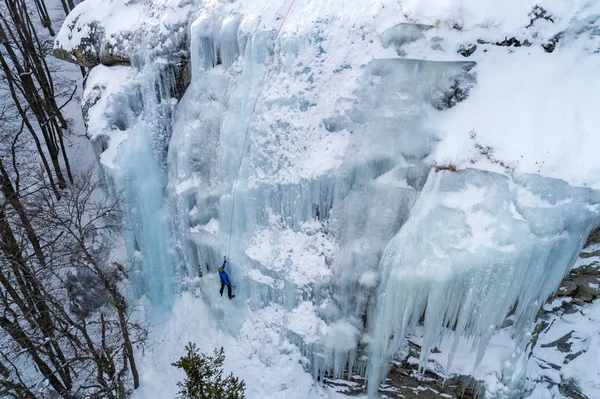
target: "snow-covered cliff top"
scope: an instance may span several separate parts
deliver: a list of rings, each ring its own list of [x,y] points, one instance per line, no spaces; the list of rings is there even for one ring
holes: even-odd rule
[[[600,187],[600,164],[594,157],[599,138],[600,114],[596,111],[596,93],[600,92],[600,77],[593,72],[600,67],[599,5],[592,1],[486,1],[465,3],[458,1],[406,1],[358,2],[316,1],[295,2],[283,28],[281,41],[290,54],[271,70],[259,106],[263,120],[254,121],[258,130],[283,120],[290,126],[276,141],[268,137],[260,138],[260,159],[272,164],[257,168],[255,179],[288,181],[315,176],[337,167],[355,143],[346,131],[327,132],[323,119],[345,113],[359,86],[361,67],[378,58],[416,58],[427,60],[465,60],[457,51],[478,46],[467,59],[476,62],[477,85],[471,91],[469,99],[448,112],[428,111],[427,124],[442,140],[429,161],[441,164],[453,163],[460,168],[468,166],[504,172],[533,173],[564,179],[574,185]],[[88,0],[77,7],[69,16],[55,43],[64,56],[86,64],[127,62],[146,45],[157,53],[183,53],[189,25],[194,21],[202,35],[217,35],[229,22],[226,16],[235,16],[239,23],[238,40],[257,31],[273,32],[278,29],[290,3],[279,1],[209,1],[193,3],[187,1],[123,2],[99,0]],[[433,25],[404,43],[394,43],[394,26],[407,23]],[[322,42],[321,54],[312,53],[313,46],[297,48],[301,36]],[[301,112],[283,103],[285,98],[295,101],[306,101],[309,107]],[[554,52],[548,54],[542,46],[551,42],[557,34],[559,38]],[[520,47],[494,45],[513,37]],[[299,67],[296,79],[290,80],[291,63]],[[489,149],[484,155],[476,146]]]

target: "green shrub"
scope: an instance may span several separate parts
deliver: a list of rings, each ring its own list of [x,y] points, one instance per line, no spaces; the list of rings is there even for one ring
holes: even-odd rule
[[[181,399],[244,399],[245,387],[244,381],[240,380],[232,374],[224,378],[222,369],[225,358],[223,348],[219,350],[215,349],[213,357],[198,352],[196,345],[190,342],[186,346],[187,355],[183,356],[176,362],[171,364],[178,368],[183,369],[186,374],[186,378],[184,382],[178,382],[179,389],[177,398]]]

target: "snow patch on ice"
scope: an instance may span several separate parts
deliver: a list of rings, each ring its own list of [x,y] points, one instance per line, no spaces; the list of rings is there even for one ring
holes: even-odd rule
[[[451,159],[458,167],[469,167],[473,160],[478,166],[483,164],[469,136],[474,131],[480,141],[493,149],[493,157],[509,165],[514,165],[518,173],[538,173],[545,176],[560,178],[574,185],[600,188],[600,168],[594,157],[594,149],[600,145],[599,136],[594,133],[600,122],[600,116],[594,109],[593,93],[600,91],[600,78],[592,72],[600,68],[600,61],[597,56],[581,54],[571,49],[562,49],[551,54],[545,53],[540,47],[532,47],[525,51],[517,51],[508,55],[502,51],[489,51],[486,56],[477,59],[477,83],[468,100],[437,116],[437,126],[447,134],[436,150],[436,159]]]
[[[287,318],[287,327],[290,331],[299,335],[303,340],[307,344],[315,343],[324,336],[328,329],[324,321],[316,314],[315,309],[312,303],[304,300],[300,305],[290,312]]]
[[[331,276],[329,263],[336,249],[336,245],[332,238],[322,231],[312,232],[308,229],[301,231],[294,231],[288,228],[270,229],[266,228],[255,233],[252,243],[248,246],[246,253],[250,258],[259,262],[265,269],[280,274],[280,278],[286,277],[290,282],[300,286],[316,282],[322,282]]]

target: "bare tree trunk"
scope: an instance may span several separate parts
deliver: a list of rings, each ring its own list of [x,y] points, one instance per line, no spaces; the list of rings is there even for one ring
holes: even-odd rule
[[[28,216],[25,211],[10,182],[10,177],[4,167],[2,160],[0,158],[0,189],[4,195],[5,199],[16,212],[24,228],[33,248],[40,266],[44,268],[46,265],[46,259],[41,247],[39,239],[34,230]]]
[[[72,184],[72,175],[64,144],[62,129],[66,129],[67,123],[60,109],[56,103],[54,87],[51,74],[45,59],[46,51],[36,32],[35,27],[27,11],[27,3],[22,0],[4,0],[9,12],[10,22],[5,15],[0,14],[0,18],[4,24],[4,28],[0,28],[0,36],[3,45],[12,63],[18,74],[18,80],[21,84],[21,92],[29,104],[31,109],[37,120],[48,150],[57,178],[59,187],[66,188],[66,183],[62,173],[59,158],[61,152],[69,180]],[[14,74],[7,74],[7,79],[15,79]],[[13,46],[19,50],[21,57],[13,50]],[[38,86],[43,96],[38,93]]]
[[[0,276],[0,281],[11,295],[25,316],[34,315],[35,324],[29,319],[31,325],[39,327],[45,339],[43,344],[46,354],[69,391],[73,383],[69,366],[63,351],[56,342],[54,332],[56,328],[52,313],[47,304],[38,280],[27,265],[25,259],[23,259],[19,245],[5,216],[4,209],[0,214],[0,235],[2,239],[2,248],[4,253],[8,255],[22,292],[32,306],[26,307],[8,279]],[[35,233],[28,239],[34,238],[39,247],[39,242]],[[5,170],[0,160],[0,170],[3,174]],[[2,181],[2,190],[6,197],[5,185]],[[29,229],[33,228],[26,216],[26,220]],[[18,205],[23,210],[19,200]],[[45,263],[45,258],[42,253],[42,257]]]
[[[10,73],[11,69],[6,62],[2,54],[0,52],[0,65],[5,73],[13,101],[20,115],[35,143],[37,150],[45,169],[53,191],[57,199],[61,199],[61,195],[58,190],[54,181],[53,175],[38,137],[31,123],[30,122],[26,113],[20,102],[20,100],[16,92],[13,80],[10,78],[11,74]],[[2,29],[0,26],[0,38],[2,33]]]
[[[42,26],[48,29],[49,33],[51,36],[55,36],[55,33],[52,27],[52,22],[50,18],[49,14],[44,1],[42,0],[35,0],[35,3]]]

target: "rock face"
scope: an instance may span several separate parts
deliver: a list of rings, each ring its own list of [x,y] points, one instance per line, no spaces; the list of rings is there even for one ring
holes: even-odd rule
[[[77,31],[87,31],[86,35],[80,39],[78,47],[70,47],[57,40],[57,44],[53,50],[53,54],[56,58],[90,68],[100,64],[109,66],[116,65],[129,65],[131,62],[130,49],[126,48],[125,43],[131,42],[132,34],[121,34],[118,41],[113,45],[107,40],[106,31],[99,23],[95,21],[87,23],[83,26],[78,26],[77,19],[70,24],[66,25],[71,32],[70,37]]]
[[[563,280],[555,296],[556,297],[566,297],[571,298],[576,304],[581,305],[584,303],[590,303],[595,299],[600,296],[600,229],[596,229],[590,235],[584,247],[577,264]]]
[[[580,304],[583,302],[589,303],[600,296],[600,265],[596,264],[591,264],[572,270],[569,274],[563,281],[556,294],[557,296],[564,297],[569,297]]]
[[[438,362],[431,360],[428,369],[420,373],[417,363],[421,350],[420,346],[408,340],[408,354],[402,359],[397,359],[393,363],[392,367],[385,382],[380,386],[378,391],[382,398],[396,399],[405,398],[417,398],[428,399],[441,398],[474,399],[482,397],[485,390],[483,383],[469,376],[459,375],[446,376],[443,368]],[[333,387],[338,391],[347,395],[354,396],[363,395],[366,391],[366,386],[363,379],[358,376],[353,376],[346,380],[325,378],[324,384]]]
[[[189,76],[187,72],[187,60],[189,57],[187,46],[186,30],[187,17],[185,17],[187,4],[185,2],[176,0],[168,3],[172,10],[172,18],[166,17],[169,12],[165,12],[164,9],[159,12],[156,11],[157,7],[162,7],[156,3],[149,0],[142,0],[125,4],[119,4],[111,3],[110,5],[104,4],[104,1],[94,0],[87,0],[67,21],[65,27],[56,41],[55,54],[58,57],[68,61],[77,63],[83,66],[101,68],[105,65],[110,66],[120,64],[131,65],[131,69],[142,69],[144,64],[155,63],[167,66],[163,69],[175,68],[174,74],[176,83],[182,83],[174,88],[175,93],[159,93],[166,98],[161,97],[156,101],[161,101],[171,96],[180,99],[182,93],[186,91],[188,79],[178,79],[179,74]],[[199,161],[195,160],[203,158],[197,153],[191,152],[183,157],[184,149],[189,148],[195,149],[200,148],[204,149],[208,148],[208,153],[217,153],[217,151],[212,151],[209,145],[213,145],[218,151],[219,141],[222,137],[230,141],[225,141],[224,147],[230,148],[237,138],[241,136],[236,130],[243,133],[243,123],[241,128],[237,128],[233,124],[226,126],[227,130],[222,135],[218,128],[222,126],[220,118],[223,113],[223,108],[226,104],[226,100],[219,100],[220,96],[226,97],[229,93],[224,89],[225,85],[225,76],[220,76],[219,73],[211,73],[209,78],[204,75],[205,80],[200,79],[196,81],[196,88],[194,93],[199,99],[192,99],[191,96],[185,96],[188,100],[187,107],[191,110],[201,110],[203,115],[194,115],[188,120],[179,121],[181,126],[188,125],[199,130],[187,130],[183,128],[179,129],[180,134],[179,139],[181,144],[170,147],[182,150],[182,151],[173,150],[180,157],[176,161],[187,167],[191,164],[190,159],[201,166],[196,170],[190,169],[190,174],[198,172],[205,173],[207,168]],[[393,106],[388,106],[390,103],[384,95],[386,87],[391,87],[390,82],[398,80],[396,75],[403,75],[397,73],[400,69],[400,65],[410,66],[410,69],[406,68],[408,72],[413,71],[431,70],[434,71],[440,69],[432,66],[438,61],[403,60],[391,59],[393,60],[378,59],[370,62],[364,69],[371,75],[366,75],[371,83],[373,88],[361,89],[358,93],[368,100],[377,99],[382,104],[380,113],[376,113],[376,118],[368,119],[373,112],[374,108],[373,104],[358,104],[357,109],[365,108],[368,111],[363,114],[359,112],[352,112],[352,118],[342,118],[340,117],[332,118],[333,113],[329,114],[323,114],[324,117],[323,122],[327,121],[326,126],[326,130],[330,133],[334,133],[341,130],[340,126],[355,126],[362,129],[370,128],[369,124],[383,120],[388,121],[387,125],[390,126],[390,130],[396,132],[398,123],[393,119],[388,119],[390,115],[394,115],[394,111],[400,107],[392,103]],[[387,395],[399,397],[403,396],[412,397],[416,396],[425,397],[430,394],[435,395],[442,393],[449,395],[458,395],[459,388],[453,391],[453,389],[459,387],[458,382],[445,386],[440,382],[445,378],[442,367],[438,367],[438,363],[432,361],[431,366],[434,370],[440,370],[440,372],[432,372],[429,368],[430,364],[426,362],[427,370],[424,376],[417,373],[414,360],[418,355],[418,351],[416,356],[410,356],[398,362],[391,370],[390,379],[385,381],[380,390]],[[595,267],[588,270],[585,266],[572,273],[563,283],[562,289],[558,292],[561,296],[559,302],[561,305],[560,315],[576,314],[581,311],[582,306],[586,303],[592,302],[594,298],[598,295],[598,279]],[[213,21],[207,18],[202,24],[196,24],[196,35],[193,40],[197,40],[199,44],[194,48],[198,51],[192,51],[191,58],[198,57],[198,53],[206,54],[211,53],[211,57],[204,57],[206,62],[201,62],[197,63],[200,68],[223,70],[226,66],[230,67],[235,63],[227,61],[227,53],[224,49],[231,49],[235,47],[230,44],[229,35],[221,35],[222,31],[229,32],[229,29],[221,29],[217,35],[209,31]],[[395,50],[396,54],[401,57],[407,55],[408,48],[413,45],[418,44],[419,40],[427,41],[427,48],[437,51],[442,51],[441,40],[439,37],[427,37],[427,33],[432,27],[428,25],[406,24],[400,24],[389,29],[379,36],[382,45],[384,49]],[[213,204],[218,203],[221,193],[214,194],[211,190],[211,198],[201,196],[204,194],[202,190],[198,190],[198,194],[202,195],[195,196],[189,184],[192,184],[193,178],[188,180],[186,175],[185,180],[175,181],[175,183],[184,183],[188,186],[175,184],[172,186],[177,188],[184,187],[182,197],[176,197],[176,201],[182,204],[180,212],[182,221],[196,219],[198,214],[198,209],[204,210],[209,209],[202,217],[206,216],[206,224],[195,221],[193,227],[197,227],[203,231],[208,231],[202,228],[208,226],[212,221],[217,221],[211,217],[218,215],[217,206]],[[340,290],[344,292],[344,296],[350,298],[347,303],[343,303],[344,315],[349,314],[348,319],[357,324],[361,329],[365,323],[361,324],[361,320],[366,319],[362,310],[363,304],[367,304],[372,288],[376,283],[370,281],[375,281],[375,273],[369,269],[361,278],[358,282],[363,282],[365,287],[364,294],[361,290],[360,295],[345,295],[346,291],[356,294],[356,287],[359,285],[354,284],[354,276],[346,278],[347,264],[352,262],[340,261],[337,269],[343,271],[338,273],[345,278]],[[549,332],[553,331],[551,322],[544,321],[539,324],[540,328],[535,336],[536,341],[540,336],[540,346],[532,345],[534,347],[546,350],[556,350],[564,355],[563,363],[566,364],[576,361],[585,353],[586,349],[582,349],[573,342],[580,340],[576,330],[569,331],[565,333],[561,331],[560,337],[548,336]],[[426,92],[430,104],[439,110],[451,108],[468,97],[470,85],[473,79],[469,78],[470,74],[466,74],[465,79],[450,80],[447,85],[440,90],[436,90],[431,93],[427,90],[415,90],[415,95],[420,95]],[[261,161],[251,165],[260,165],[264,159],[275,160],[284,160],[283,165],[279,170],[283,170],[282,175],[275,175],[277,179],[270,180],[270,172],[268,178],[259,175],[257,179],[260,182],[280,183],[284,179],[280,176],[286,176],[284,173],[294,168],[288,167],[286,154],[282,152],[283,156],[274,150],[279,150],[280,145],[274,145],[267,149],[270,151],[262,151],[266,145],[268,140],[263,141],[252,147],[262,149],[255,153],[255,159]],[[522,42],[514,37],[497,42],[494,41],[490,42],[480,41],[480,52],[475,53],[477,46],[469,42],[468,46],[462,47],[460,54],[466,57],[473,56],[473,59],[477,59],[483,52],[487,51],[485,45],[489,44],[494,45],[510,47],[507,51],[513,51],[514,48],[529,46],[529,41],[526,39]],[[90,114],[89,109],[93,107],[107,97],[103,93],[108,88],[99,80],[97,86],[91,83],[92,79],[90,78],[87,92],[90,92],[89,101],[84,108],[84,112],[86,121],[90,121]],[[265,279],[273,281],[273,276],[264,275],[260,273],[261,270],[267,270],[267,268],[260,269],[254,265],[250,265],[248,268],[253,267],[252,271],[259,272],[256,281],[249,283],[251,288],[247,290],[252,293],[258,291],[255,287],[260,287],[264,284],[264,290],[269,292],[269,298],[264,300],[264,304],[277,301],[275,294],[272,298],[270,292],[273,291],[273,283],[270,282],[264,283]],[[455,209],[454,214],[456,219],[462,223],[462,215],[469,217],[473,215],[476,220],[481,220],[480,214],[476,213],[481,211],[469,205],[466,211],[461,210],[463,205],[458,196],[450,206],[445,206],[448,204],[442,204],[445,212],[449,209]],[[190,256],[197,258],[199,253],[207,259],[213,258],[213,253],[212,240],[208,245],[204,240],[198,239],[198,243],[190,239]],[[349,338],[350,345],[346,346],[336,346],[340,352],[344,351],[349,352],[353,351],[352,345],[356,345],[355,332],[357,327],[348,323],[341,326],[351,327],[339,329],[340,335]],[[577,390],[576,383],[572,383],[568,375],[560,375],[556,378],[548,377],[552,384],[559,387],[562,391],[574,392]],[[407,194],[407,198],[412,199],[412,185],[404,184],[403,180],[394,178],[392,181],[395,185],[385,184],[385,189],[392,193],[395,199],[399,196],[395,193],[399,190],[409,190],[410,194]],[[286,119],[291,120],[289,111],[296,112],[295,105],[288,105],[288,93],[283,93],[280,103],[274,102],[268,106],[280,107],[286,111],[285,118],[281,121],[287,123]],[[431,144],[429,138],[423,146],[424,150],[419,150],[408,153],[410,156],[409,160],[418,159],[425,159],[430,153],[429,147]],[[324,103],[304,101],[299,102],[300,106],[296,108],[302,112],[313,110],[323,110]],[[532,207],[535,211],[535,206],[531,207],[530,204],[523,203],[522,209],[515,209],[508,219],[519,221],[515,224],[520,226],[522,221],[519,211],[530,212]],[[292,76],[296,77],[311,73],[311,68],[299,64],[296,66],[290,66],[290,68],[300,68],[297,73],[287,73],[285,76],[282,71],[280,77],[285,78]],[[130,127],[122,120],[124,120],[118,112],[111,122],[113,122],[115,129],[112,131],[126,131]],[[547,296],[564,274],[567,263],[563,262],[560,264],[565,265],[565,269],[556,274],[556,278],[552,280],[553,284],[546,284],[547,291],[539,298],[542,300]],[[379,254],[374,252],[370,253],[365,250],[365,254],[364,258],[371,262],[373,270],[378,266],[379,262],[378,258]],[[259,227],[265,227],[264,234],[270,241],[271,233],[275,236],[280,234],[279,225],[272,228],[266,224]],[[552,209],[568,205],[571,199],[568,197],[563,201],[552,201],[551,207]],[[514,304],[514,299],[507,301],[506,307],[499,312],[499,321],[501,322],[508,309]],[[245,95],[245,93],[250,91],[250,87],[246,88],[241,85],[235,89],[244,94],[239,96],[240,103],[244,103]],[[393,98],[398,101],[406,101],[407,97],[403,94],[408,90],[405,89],[394,94]],[[295,139],[302,140],[310,129],[305,129],[302,125],[298,125],[303,128],[298,128],[299,133]],[[485,287],[483,283],[477,281],[473,284],[468,285],[478,287],[484,292],[490,292],[489,287]],[[561,366],[547,361],[544,366],[549,370],[559,370]],[[387,230],[382,228],[371,228],[368,223],[364,231],[383,231],[387,235]],[[209,130],[211,135],[207,135],[208,140],[203,140],[193,141],[195,138],[200,137],[200,133],[205,134]],[[437,233],[444,230],[435,227],[432,231],[433,242],[439,237]],[[252,261],[262,266],[272,262],[263,261],[258,257],[254,257]],[[404,73],[405,76],[416,76],[410,80],[419,82],[423,79],[423,75],[409,75],[409,73]],[[200,129],[201,123],[196,123],[198,120],[205,121],[207,126],[215,127],[215,129]],[[339,73],[346,71],[351,67],[343,63],[336,71]],[[349,241],[348,248],[353,250],[347,252],[354,254],[359,252],[354,251],[356,246],[353,241]],[[512,319],[501,324],[496,322],[496,326],[508,327],[514,323]],[[310,84],[312,90],[313,82],[313,74],[306,78],[307,88]],[[530,301],[535,304],[531,315],[533,318],[539,306],[539,302],[535,301]],[[325,38],[318,35],[311,39],[316,43],[321,43]],[[279,258],[278,252],[283,252],[288,249],[282,245],[281,250],[275,249],[273,253]],[[292,130],[287,127],[283,128],[277,127],[277,132],[288,132]],[[491,147],[487,147],[486,153],[480,153],[490,159]],[[382,239],[375,242],[378,246],[380,241],[383,243],[389,238],[382,233]],[[274,82],[272,87],[267,86],[267,90],[277,91],[278,88]],[[357,129],[350,129],[349,135],[358,136]],[[330,313],[334,316],[327,320],[328,323],[338,316],[335,310]],[[205,264],[194,259],[194,262],[186,262],[194,267],[199,263]],[[289,198],[293,197],[294,192],[290,189],[290,195],[286,193],[282,197]],[[364,213],[356,210],[363,208],[350,208],[353,214]],[[345,309],[359,309],[356,315],[352,314]],[[451,164],[445,169],[456,171],[457,167]],[[391,335],[384,332],[383,337],[380,341],[383,342]],[[463,70],[468,73],[475,63],[468,63],[468,69]],[[356,255],[357,263],[365,264],[367,263]],[[451,293],[458,292],[460,288],[452,287],[452,290],[447,291]],[[311,309],[314,303],[309,303],[306,301],[302,303]],[[456,330],[456,324],[453,328],[451,322],[449,326],[443,326],[441,327]],[[489,213],[493,215],[498,213],[497,207],[493,207],[493,211]],[[323,49],[319,47],[317,55],[325,54]],[[146,177],[151,174],[143,170],[144,174],[135,175]],[[421,311],[417,311],[415,320],[418,320],[422,313]],[[336,367],[343,369],[345,362],[338,361],[340,365]],[[291,43],[293,39],[289,39],[291,44],[290,48],[294,49],[297,43]],[[244,115],[244,112],[239,112],[239,109],[230,113]],[[328,208],[321,204],[321,208],[317,205],[316,209],[324,210]],[[573,251],[577,252],[581,244],[579,240],[577,245]],[[260,49],[261,47],[252,42],[255,47],[247,47],[254,49]],[[506,253],[510,253],[511,246],[505,246]],[[547,316],[549,321],[553,317],[553,313],[549,312]],[[160,71],[165,73],[159,75],[159,78],[168,75],[167,71]],[[313,209],[313,204],[308,203],[306,209]],[[248,75],[248,82],[255,81],[252,76]],[[358,297],[360,301],[355,301],[360,304],[355,306],[353,300]],[[553,199],[552,193],[548,194],[543,197]],[[292,54],[289,59],[297,58],[298,54]],[[167,146],[165,145],[160,149],[166,153]],[[484,233],[488,233],[491,228],[486,226]],[[315,57],[311,55],[308,59],[312,63]],[[236,51],[231,51],[231,54],[238,55],[238,51],[236,47]],[[370,142],[376,142],[372,137],[367,136]],[[256,308],[263,305],[256,300]],[[152,197],[152,195],[137,195],[140,197]],[[294,152],[301,146],[291,147]],[[159,198],[161,194],[160,190],[154,197]],[[318,323],[323,324],[322,320],[315,317]],[[387,204],[381,208],[392,209]],[[299,117],[295,120],[304,120],[308,118]],[[223,28],[229,27],[229,24],[223,23]],[[327,258],[326,266],[330,266],[329,258]],[[522,299],[523,295],[519,297],[519,303],[523,303]],[[113,17],[126,15],[124,18],[113,18]],[[316,88],[321,82],[317,81],[314,85]],[[328,267],[323,267],[318,270],[328,270]],[[110,72],[114,74],[114,70],[118,68],[113,67]],[[481,273],[483,277],[487,278],[487,273]],[[391,231],[398,228],[394,225],[390,230]],[[394,137],[393,143],[400,141]],[[443,216],[436,220],[446,220]],[[523,281],[523,279],[513,279],[513,281]],[[359,385],[357,389],[360,391],[363,385]],[[314,64],[313,66],[318,71],[318,65]],[[280,70],[286,71],[283,64]],[[306,237],[311,237],[316,234],[309,235],[307,232]],[[417,260],[422,259],[422,256],[416,256]],[[264,126],[273,126],[265,124],[272,122],[266,121]],[[399,162],[400,168],[404,168],[403,164]],[[281,231],[288,232],[283,227],[281,227]],[[525,291],[527,290],[531,291],[531,287],[526,287]],[[341,324],[330,323],[336,327]],[[138,181],[142,179],[136,178],[131,181]],[[283,138],[282,141],[285,142],[291,141]],[[500,166],[504,167],[505,165],[498,161]],[[254,204],[249,203],[248,210]],[[300,212],[288,212],[295,215]],[[340,235],[346,231],[340,229]],[[214,249],[214,254],[218,253],[218,249]],[[532,283],[540,279],[531,279]],[[314,73],[315,79],[320,74]],[[164,114],[170,117],[170,113],[166,112]],[[188,227],[184,221],[181,225]],[[207,186],[213,182],[206,183],[202,182]],[[489,226],[498,225],[498,223],[493,223]],[[349,381],[355,384],[360,384],[355,381]],[[96,8],[98,9],[94,12],[89,11]],[[255,40],[260,43],[259,36]],[[158,107],[148,107],[148,109],[154,109]],[[400,121],[404,123],[404,115]],[[98,140],[106,140],[104,136]],[[369,194],[373,194],[373,190],[369,190]],[[402,204],[397,206],[398,208],[405,206]],[[377,216],[382,219],[381,212]],[[474,226],[467,226],[463,223],[462,225],[470,228]],[[301,317],[304,313],[297,312]],[[236,58],[235,56],[230,56],[232,60]],[[163,120],[169,118],[154,118]],[[357,148],[364,143],[358,143]],[[404,219],[398,218],[398,223]],[[156,240],[162,243],[166,240]],[[463,314],[473,314],[467,311]],[[260,57],[257,56],[256,60],[260,61]],[[370,220],[377,218],[366,217]],[[542,265],[545,261],[543,259],[540,262]],[[320,367],[314,366],[315,371]],[[378,133],[383,129],[376,129]],[[414,140],[407,140],[407,142],[414,142]],[[302,261],[302,265],[309,262]],[[361,40],[365,41],[364,34]],[[540,278],[546,275],[541,273]],[[406,290],[397,290],[401,293]],[[280,166],[274,162],[272,165]],[[355,234],[355,232],[350,230],[351,234]],[[276,198],[276,193],[271,196]],[[322,219],[317,214],[317,219]],[[160,14],[160,18],[154,17]],[[463,28],[457,27],[457,31]],[[496,36],[501,39],[504,36]],[[427,64],[427,68],[421,67]],[[209,109],[212,112],[204,112]],[[574,259],[570,255],[568,259]],[[353,306],[347,306],[349,302]],[[296,309],[302,309],[299,305]],[[305,323],[306,319],[300,320]],[[221,173],[220,169],[215,171]],[[547,20],[547,18],[541,17],[542,19]],[[301,85],[305,84],[304,79]],[[279,142],[279,135],[276,140]],[[333,147],[340,147],[338,144]],[[219,174],[213,173],[216,177]],[[220,177],[219,184],[222,184]],[[445,381],[452,381],[452,378]],[[127,105],[124,100],[123,105]],[[330,135],[325,135],[322,137],[327,137]],[[297,233],[289,229],[290,232]],[[498,232],[499,236],[503,232]],[[559,236],[559,234],[554,234],[554,236]],[[197,235],[191,236],[189,237],[197,237]],[[372,245],[367,245],[364,247],[369,247]],[[515,264],[518,262],[513,262],[510,264]],[[278,278],[282,273],[278,273]],[[290,330],[290,334],[295,331]],[[475,335],[480,335],[478,331]],[[462,377],[457,377],[459,381]],[[521,51],[526,50],[522,47]],[[163,79],[157,79],[158,82]],[[150,93],[151,89],[146,91]],[[320,117],[314,120],[320,120]],[[213,131],[216,134],[212,136]],[[435,141],[433,137],[431,142]],[[409,173],[399,170],[403,173]],[[296,173],[291,175],[295,177]],[[381,198],[387,198],[382,195]],[[511,233],[506,235],[510,237]],[[418,393],[422,391],[427,393]],[[267,49],[266,45],[262,46]],[[245,70],[248,71],[247,65]],[[277,209],[274,205],[272,208]],[[362,253],[358,254],[363,257]],[[213,95],[217,92],[217,96]],[[269,170],[268,166],[265,170]],[[157,172],[154,176],[158,176]],[[323,187],[327,187],[324,183]],[[488,208],[492,208],[490,204]],[[303,230],[302,234],[306,234]],[[241,77],[239,82],[242,82]],[[239,100],[234,97],[234,100]],[[264,196],[269,198],[269,195]],[[479,209],[482,206],[478,205]],[[553,252],[552,255],[557,255]],[[286,79],[279,79],[283,81]],[[161,85],[154,85],[159,87]],[[257,168],[250,168],[255,170]],[[188,196],[188,189],[190,194]],[[499,295],[496,297],[503,297]],[[488,324],[486,322],[486,329]],[[339,331],[333,330],[337,333]],[[235,68],[239,67],[238,64]],[[252,63],[257,64],[257,62]],[[379,179],[385,181],[384,179]],[[254,213],[259,214],[259,212]],[[539,252],[534,253],[539,254]],[[334,337],[340,336],[336,335]]]
[[[54,43],[53,55],[57,58],[89,68],[102,64],[107,66],[118,65],[128,65],[133,62],[142,63],[159,59],[166,61],[177,59],[187,55],[187,35],[188,15],[191,9],[190,3],[183,0],[171,2],[167,5],[159,5],[147,0],[132,2],[116,2],[107,4],[104,0],[88,0],[75,8],[68,16]],[[138,59],[141,53],[151,55],[150,60]]]
[[[541,310],[530,344],[530,362],[537,365],[540,375],[538,384],[546,385],[549,392],[553,392],[568,398],[581,399],[596,398],[600,388],[597,382],[589,381],[585,374],[594,374],[593,368],[597,363],[597,343],[599,339],[598,322],[600,318],[600,304],[597,299],[600,295],[600,229],[596,229],[590,235],[577,263],[571,272],[565,277],[556,293]]]
[[[576,292],[574,292],[574,296],[584,301],[589,303],[599,295],[600,295],[599,283],[600,281],[600,270],[594,269],[589,271],[590,274],[586,274],[577,276],[573,278],[573,283],[576,284],[577,288]]]

